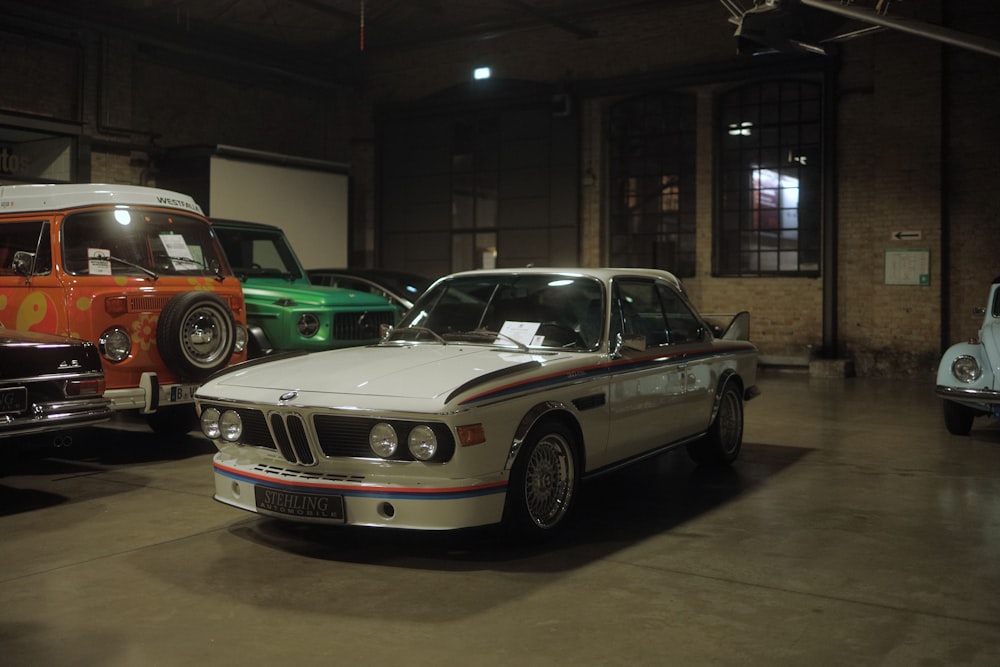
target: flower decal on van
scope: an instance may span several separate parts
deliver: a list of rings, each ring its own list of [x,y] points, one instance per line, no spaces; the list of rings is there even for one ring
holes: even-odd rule
[[[138,342],[142,350],[148,351],[155,342],[155,336],[157,317],[145,315],[139,319],[132,322],[132,338]]]

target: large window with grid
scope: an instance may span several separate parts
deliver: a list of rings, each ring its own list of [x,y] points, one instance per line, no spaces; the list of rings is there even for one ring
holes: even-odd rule
[[[622,101],[611,108],[609,133],[610,189],[609,221],[610,229],[610,263],[614,266],[648,267],[666,269],[681,277],[694,276],[696,251],[695,184],[696,134],[695,127],[696,101],[694,95],[679,93],[663,93]]]
[[[822,85],[812,80],[777,80],[751,83],[725,93],[720,99],[719,132],[721,145],[717,221],[714,238],[714,274],[724,276],[818,276],[820,271],[822,156]]]

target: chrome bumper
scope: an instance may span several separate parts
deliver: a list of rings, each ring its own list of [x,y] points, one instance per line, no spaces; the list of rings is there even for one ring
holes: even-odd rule
[[[1000,405],[1000,391],[985,389],[968,389],[951,387],[942,385],[937,385],[935,389],[935,394],[940,397],[948,400],[982,403],[993,405]]]

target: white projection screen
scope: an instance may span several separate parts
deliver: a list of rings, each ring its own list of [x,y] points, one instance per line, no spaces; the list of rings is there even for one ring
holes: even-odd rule
[[[348,263],[348,176],[342,173],[285,165],[212,156],[210,164],[210,195],[209,210],[213,218],[265,223],[282,227],[304,268],[346,267]]]

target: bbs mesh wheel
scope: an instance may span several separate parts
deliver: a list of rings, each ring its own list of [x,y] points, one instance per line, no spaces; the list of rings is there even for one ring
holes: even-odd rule
[[[164,307],[157,324],[156,337],[160,355],[169,368],[186,380],[199,381],[226,366],[234,350],[236,326],[231,310],[219,296],[208,292],[190,291],[175,296]]]
[[[578,491],[579,481],[575,438],[570,430],[558,420],[544,419],[532,429],[516,459],[510,476],[503,522],[515,538],[533,540],[547,537],[562,528],[575,503]]]
[[[737,457],[741,449],[743,432],[743,401],[741,389],[735,381],[728,381],[724,387],[718,401],[717,413],[705,436],[699,440],[687,445],[688,454],[696,464],[708,466],[729,466]]]

